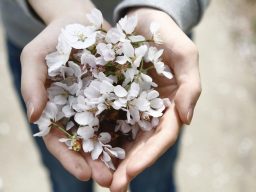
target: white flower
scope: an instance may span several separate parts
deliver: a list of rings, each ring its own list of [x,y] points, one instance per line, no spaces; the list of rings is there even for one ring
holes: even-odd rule
[[[75,125],[73,121],[69,121],[66,126],[66,129],[67,131],[74,127]]]
[[[103,21],[103,17],[101,12],[97,9],[93,9],[88,15],[87,13],[87,17],[90,22],[97,28],[95,29],[100,29],[102,27]]]
[[[105,147],[105,150],[110,154],[115,157],[119,159],[124,159],[125,157],[125,152],[122,148],[118,147],[111,148],[109,147]]]
[[[138,68],[132,67],[134,68],[128,68],[124,73],[125,80],[123,81],[122,85],[123,87],[127,86],[127,84],[131,83],[134,79],[135,75],[136,75],[140,72],[136,69]]]
[[[65,105],[62,109],[62,111],[65,117],[69,118],[75,115],[75,111],[72,109],[70,105]]]
[[[54,84],[52,84],[47,90],[48,94],[48,97],[51,102],[53,102],[58,105],[63,105],[67,103],[68,95],[69,95],[67,91],[63,88]]]
[[[80,24],[69,24],[71,25],[67,25],[62,31],[63,35],[65,39],[69,44],[72,47],[76,49],[84,49],[89,47],[96,43],[96,34],[93,28],[91,27],[86,27]]]
[[[52,122],[53,121],[57,120],[58,109],[56,105],[54,103],[50,102],[48,102],[39,120],[34,123],[37,124],[40,131],[40,132],[37,133],[33,135],[36,136],[44,136],[48,134],[50,130]]]
[[[128,102],[127,117],[127,119],[128,123],[132,123],[133,124],[136,122],[138,122],[140,126],[144,125],[144,127],[148,126],[150,122],[146,121],[144,121],[140,114],[146,119],[150,118],[148,117],[153,117],[157,118],[163,115],[162,114],[162,113],[165,108],[164,104],[162,99],[159,98],[159,94],[158,92],[154,90],[147,91],[149,92],[144,91],[140,93],[139,97],[133,99]],[[151,128],[154,126],[150,126]]]
[[[116,95],[116,96],[120,97],[124,97],[128,94],[127,91],[120,85],[118,85],[114,87],[114,92]]]
[[[55,82],[54,85],[61,87],[68,93],[71,95],[77,95],[79,94],[82,87],[82,81],[80,81],[76,83],[72,83],[71,85],[64,84],[66,83],[59,82]]]
[[[145,120],[142,118],[139,122],[138,120],[138,124],[143,131],[149,131],[156,127],[159,123],[159,119],[155,117],[153,117],[151,121]]]
[[[150,47],[148,50],[148,52],[145,58],[146,62],[150,62],[155,63],[159,61],[160,61],[160,57],[162,56],[164,50],[162,49],[159,50],[155,47]]]
[[[134,82],[133,82],[130,87],[130,88],[128,92],[125,90],[126,91],[124,95],[123,93],[123,97],[126,97],[124,98],[119,98],[113,102],[112,107],[117,110],[121,109],[127,112],[127,120],[130,124],[131,120],[130,122],[130,111],[133,111],[132,107],[130,106],[129,110],[125,109],[127,108],[127,103],[134,99],[135,98],[139,95],[140,88],[138,84]]]
[[[139,67],[143,58],[145,55],[148,49],[149,48],[145,45],[143,45],[135,49],[135,58],[136,58],[133,63],[133,64],[135,67]]]
[[[130,132],[132,128],[131,125],[130,125],[124,120],[117,120],[115,130],[116,132],[120,130],[121,132],[126,134],[126,133]]]
[[[159,50],[158,49],[154,47],[150,47],[148,51],[148,53],[146,59],[147,62],[152,62],[154,64],[154,68],[155,67],[158,74],[162,74],[163,75],[169,79],[172,79],[173,77],[172,73],[170,71],[169,67],[162,62],[161,59],[160,59],[163,53],[163,49]]]
[[[152,22],[150,26],[150,31],[152,35],[154,42],[158,44],[162,44],[163,42],[160,36],[159,29],[160,27],[158,23],[154,22]]]
[[[172,79],[173,77],[173,76],[168,66],[163,63],[164,62],[159,61],[159,62],[154,63],[154,65],[158,74],[162,74],[164,76],[169,79]]]
[[[96,48],[97,49],[97,53],[101,55],[105,61],[111,61],[115,59],[115,53],[112,48],[112,44],[99,43]]]
[[[91,68],[95,68],[97,64],[97,58],[87,50],[84,50],[84,51],[81,57],[81,64],[85,65],[89,65]]]
[[[64,35],[62,32],[59,36],[58,41],[58,43],[56,47],[57,51],[61,54],[69,56],[71,52],[72,48],[66,40]]]
[[[121,30],[117,28],[112,28],[109,30],[108,31],[105,38],[108,43],[116,44],[117,43],[121,41],[121,42],[125,41],[126,36],[125,35],[122,31],[123,30]]]
[[[77,142],[77,137],[75,136],[73,136],[69,138],[61,138],[58,140],[62,143],[65,143],[68,147],[68,149],[72,150],[73,149],[75,148],[72,148],[76,146],[78,141]],[[79,147],[79,149],[78,152],[80,149]]]
[[[129,17],[125,16],[124,18],[120,19],[117,25],[117,28],[119,28],[123,30],[126,34],[132,34],[134,31],[137,24],[137,16],[133,16]]]
[[[69,69],[69,74],[67,75],[72,76],[73,76],[77,78],[80,78],[83,74],[80,66],[74,62],[73,61],[69,61],[68,63]]]
[[[55,76],[59,74],[60,74],[60,70],[63,65],[64,67],[67,62],[69,58],[69,54],[62,54],[57,51],[52,53],[51,53],[47,55],[45,59],[46,61],[46,63],[48,67],[48,75],[51,77]]]
[[[152,88],[150,87],[157,87],[157,84],[153,82],[153,79],[148,75],[143,73],[139,73],[141,74],[138,74],[136,78],[137,82],[140,86],[140,89],[146,91],[150,89]]]
[[[128,39],[133,43],[144,42],[146,40],[144,36],[140,35],[132,35],[128,36]]]
[[[94,117],[93,113],[87,111],[83,111],[85,112],[77,113],[75,114],[74,119],[79,125],[84,125],[82,126],[89,125],[93,122],[95,117]]]
[[[142,58],[144,57],[148,49],[149,48],[145,45],[143,45],[139,47],[134,49],[134,48],[130,42],[124,42],[122,45],[122,51],[124,55],[123,56],[119,56],[116,58],[116,62],[120,64],[126,64],[124,63],[129,62],[136,68],[140,66]]]
[[[135,98],[139,95],[140,91],[140,87],[138,83],[133,82],[131,85],[129,90],[128,93],[127,99],[130,100]]]
[[[94,147],[94,142],[93,138],[94,134],[94,129],[92,127],[86,126],[84,127],[82,127],[78,128],[77,133],[83,140],[83,145],[82,145],[84,152],[89,152],[93,151]]]
[[[119,159],[124,159],[125,157],[125,151],[121,148],[119,147],[111,148],[111,146],[109,147],[104,147],[105,151],[103,149],[103,156],[101,160],[104,162],[107,167],[113,170],[115,170],[115,168],[113,164],[112,160],[110,156],[112,156]]]

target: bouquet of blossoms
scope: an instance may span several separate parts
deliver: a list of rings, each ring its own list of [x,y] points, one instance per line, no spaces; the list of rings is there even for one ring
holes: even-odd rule
[[[144,38],[146,37],[134,33],[137,24],[137,20],[136,16],[122,18],[117,24],[115,28],[112,28],[107,31],[103,29],[103,18],[100,10],[94,9],[87,17],[91,24],[90,26],[84,26],[80,24],[71,24],[66,26],[61,32],[58,38],[58,43],[56,47],[56,51],[47,55],[46,60],[48,68],[48,77],[50,84],[47,90],[48,94],[48,102],[40,118],[36,123],[40,131],[34,136],[44,136],[49,133],[51,129],[59,129],[65,134],[65,138],[60,138],[59,141],[65,143],[69,149],[76,151],[83,150],[84,153],[90,153],[93,160],[100,159],[111,169],[115,170],[113,159],[125,159],[125,151],[121,148],[123,141],[130,141],[136,138],[136,135],[139,130],[148,131],[157,126],[169,100],[160,98],[158,93],[155,89],[157,85],[147,73],[150,70],[156,70],[157,74],[162,75],[169,79],[173,78],[170,69],[161,61],[162,51],[151,45],[162,43],[158,33],[158,24],[152,23],[149,30],[153,36],[149,39]]]

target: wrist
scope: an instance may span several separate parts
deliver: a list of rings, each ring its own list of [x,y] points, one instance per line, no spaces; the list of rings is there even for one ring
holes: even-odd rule
[[[145,22],[146,20],[146,23],[150,22],[157,22],[159,23],[160,21],[169,22],[173,22],[175,23],[173,19],[165,12],[161,10],[153,8],[147,7],[140,7],[138,8],[134,8],[130,9],[127,13],[127,15],[137,15],[138,19],[139,22],[140,20]]]
[[[168,34],[170,35],[170,30],[172,34],[174,33],[176,34],[183,33],[180,28],[170,16],[166,13],[164,11],[152,8],[144,7],[140,7],[142,8],[138,8],[130,9],[127,14],[128,16],[135,15],[137,16],[138,20],[138,24],[136,30],[137,32],[142,34],[146,36],[151,35],[149,29],[150,24],[153,22],[157,23],[160,27],[159,31],[161,35],[162,36],[166,38],[167,33]]]
[[[72,0],[62,0],[61,3],[57,0],[46,0],[42,1],[34,0],[28,0],[29,3],[34,10],[38,15],[44,22],[47,25],[56,20],[64,20],[64,19],[68,21],[75,21],[80,23],[83,24],[88,23],[83,20],[86,20],[86,13],[88,13],[95,7],[90,0],[78,0],[75,2]]]

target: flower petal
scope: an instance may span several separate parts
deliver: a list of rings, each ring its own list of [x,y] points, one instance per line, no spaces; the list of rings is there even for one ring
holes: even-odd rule
[[[99,11],[99,10],[95,8],[96,9],[93,9],[88,15],[87,13],[87,18],[96,28],[97,29],[101,28],[101,27],[103,23],[103,17],[101,11]]]
[[[134,57],[134,51],[135,51],[133,47],[130,42],[124,42],[122,46],[122,50],[125,56],[130,57],[130,58]]]
[[[151,100],[155,98],[159,97],[159,92],[155,90],[152,90],[148,92],[147,97],[148,100]]]
[[[93,114],[89,112],[85,111],[86,112],[77,113],[74,118],[76,122],[80,125],[88,125],[93,122],[94,118]]]
[[[130,87],[130,89],[128,93],[128,98],[129,100],[133,98],[136,98],[138,96],[140,91],[140,87],[138,83],[133,82]]]
[[[103,149],[102,145],[98,142],[97,142],[94,147],[93,151],[91,152],[91,156],[93,160],[94,160],[98,159],[101,154],[103,150]]]
[[[135,49],[135,53],[136,57],[144,57],[148,49],[149,48],[145,45],[143,45]]]
[[[73,109],[71,109],[69,105],[65,105],[62,109],[62,113],[63,112],[65,117],[69,118],[73,116],[75,113]]]
[[[93,137],[94,133],[94,129],[90,127],[86,126],[88,127],[82,127],[78,128],[77,133],[77,134],[83,138],[83,139],[87,140],[92,137]]]
[[[99,139],[98,137],[99,141],[100,141],[104,144],[106,144],[110,142],[111,140],[111,135],[110,134],[106,132],[103,132],[99,134]]]
[[[66,130],[68,131],[69,130],[73,127],[75,126],[73,125],[75,125],[73,121],[69,121],[66,126]]]
[[[124,159],[125,157],[125,153],[124,149],[123,149],[119,147],[115,147],[113,148],[107,149],[108,152],[115,157],[119,159]]]
[[[119,97],[125,97],[128,93],[125,88],[124,88],[120,85],[118,85],[114,87],[114,93]]]
[[[150,106],[155,109],[159,109],[163,107],[164,105],[163,100],[160,98],[156,98],[150,101]]]
[[[90,152],[94,150],[94,144],[92,140],[90,139],[86,140],[84,140],[83,143],[82,148],[83,146],[83,150],[85,153]]]
[[[114,86],[109,82],[105,80],[104,79],[100,86],[100,93],[105,94],[109,94],[107,93],[113,92],[114,88]]]

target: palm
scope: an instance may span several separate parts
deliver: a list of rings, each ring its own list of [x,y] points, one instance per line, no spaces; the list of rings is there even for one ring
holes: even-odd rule
[[[168,148],[174,144],[178,135],[181,124],[180,119],[175,108],[175,104],[171,104],[166,110],[160,121],[160,124],[156,128],[152,130],[147,132],[139,131],[135,140],[134,141],[125,143],[123,147],[127,154],[126,158],[119,164],[113,178],[112,189],[114,191],[118,191],[121,189],[126,188],[128,183],[137,175],[156,161]],[[156,84],[158,84],[157,90],[158,90],[162,98],[168,98],[172,101],[174,99],[178,86],[175,78],[171,79],[171,80],[164,77],[158,75],[154,69],[149,71],[149,74],[153,79]]]
[[[111,186],[113,191],[119,191],[127,187],[128,183],[137,175],[145,169],[154,163],[167,149],[174,144],[178,135],[180,125],[181,125],[179,117],[175,109],[174,104],[171,104],[164,114],[160,121],[160,124],[155,129],[148,132],[139,132],[135,140],[132,142],[127,143],[123,146],[126,151],[127,155],[125,159],[119,164],[117,169],[113,176],[113,182]]]

